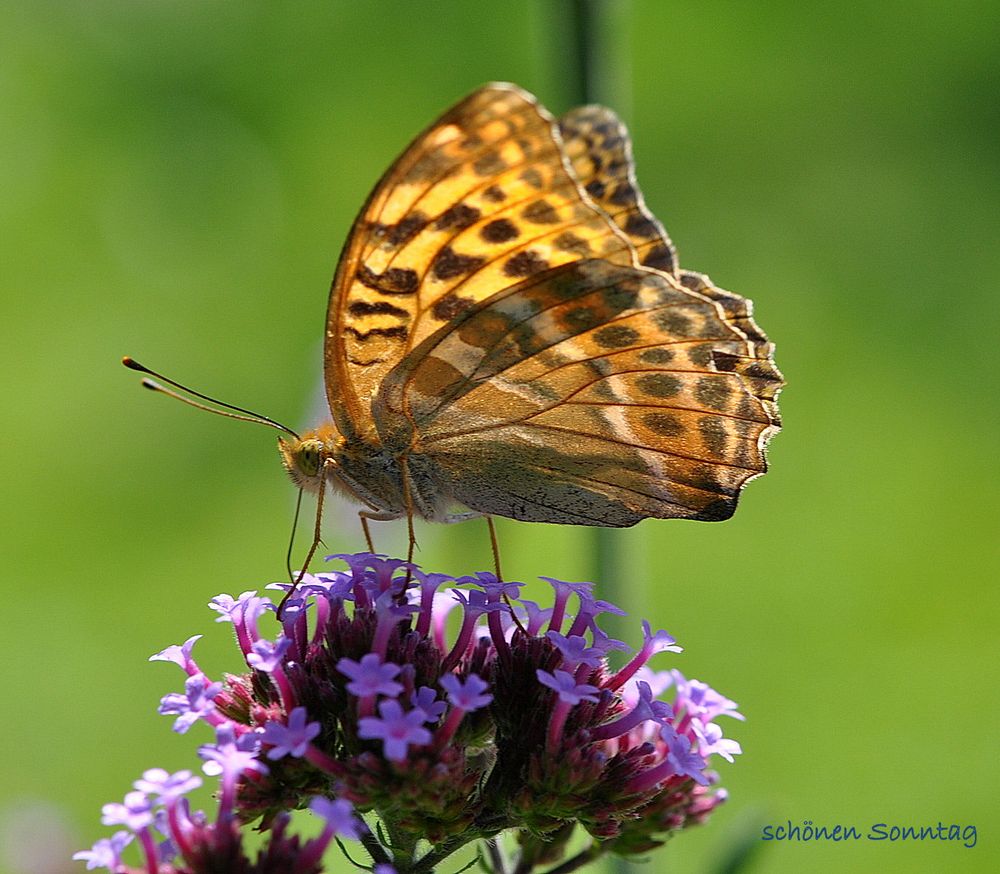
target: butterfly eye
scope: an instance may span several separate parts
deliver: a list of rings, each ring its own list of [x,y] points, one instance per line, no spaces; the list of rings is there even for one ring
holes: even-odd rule
[[[314,477],[318,475],[320,469],[322,456],[322,444],[318,441],[305,441],[300,445],[296,460],[296,465],[301,473],[310,477]]]

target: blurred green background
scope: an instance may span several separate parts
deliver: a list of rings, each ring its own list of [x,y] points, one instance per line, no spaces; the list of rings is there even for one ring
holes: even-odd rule
[[[674,633],[687,651],[658,662],[709,682],[740,703],[749,721],[730,727],[746,755],[719,768],[732,799],[707,827],[680,836],[645,870],[716,871],[747,841],[752,872],[998,871],[998,769],[996,284],[1000,271],[1000,15],[994,2],[735,3],[634,1],[622,7],[613,68],[620,110],[633,131],[640,183],[687,265],[752,298],[786,375],[785,431],[772,442],[770,474],[750,486],[735,519],[721,525],[648,522],[616,535],[641,614]],[[573,90],[562,3],[69,1],[0,5],[0,225],[5,438],[3,638],[8,649],[0,793],[0,872],[82,871],[64,857],[100,837],[99,805],[120,798],[144,767],[191,768],[204,731],[177,737],[154,707],[183,680],[175,667],[145,663],[149,653],[200,632],[199,661],[213,674],[240,668],[227,632],[203,606],[218,591],[235,593],[281,578],[293,498],[268,432],[195,412],[142,392],[117,360],[125,352],[203,390],[301,426],[315,417],[326,290],[347,228],[373,182],[412,136],[452,102],[488,79],[515,80],[560,113]],[[509,576],[593,577],[587,530],[511,523],[499,526]],[[761,824],[975,824],[979,843],[760,843]],[[458,573],[491,566],[483,527],[420,528],[424,566]],[[328,542],[337,551],[361,546],[356,527],[329,521]],[[382,549],[402,539],[379,525]]]

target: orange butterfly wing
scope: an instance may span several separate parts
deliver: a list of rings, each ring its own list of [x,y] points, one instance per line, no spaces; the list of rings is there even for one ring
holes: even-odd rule
[[[627,240],[597,207],[582,197],[551,116],[532,96],[513,85],[495,84],[482,87],[448,111],[413,141],[380,181],[356,220],[335,277],[328,310],[325,352],[325,376],[329,403],[338,427],[344,434],[372,435],[371,405],[381,382],[412,348],[466,309],[526,277],[582,257],[599,257],[628,264],[635,257]]]
[[[717,360],[746,358],[748,342],[723,319],[716,304],[670,282],[662,273],[587,259],[554,269],[488,299],[430,338],[387,378],[375,409],[380,431],[391,445],[412,445],[416,464],[426,459],[442,474],[441,488],[472,509],[526,520],[625,527],[647,517],[717,520],[730,517],[743,484],[766,469],[763,446],[777,425],[742,373],[718,367]]]

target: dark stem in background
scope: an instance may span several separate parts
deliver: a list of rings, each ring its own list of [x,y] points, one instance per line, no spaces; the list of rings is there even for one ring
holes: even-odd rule
[[[555,0],[556,21],[550,31],[562,45],[554,45],[557,82],[563,90],[566,103],[561,109],[591,103],[602,103],[611,107],[627,120],[627,49],[623,25],[627,15],[627,0]],[[630,618],[636,614],[634,593],[630,592],[621,531],[607,528],[590,528],[593,575],[606,596],[628,612],[629,617],[604,617],[614,621],[601,623],[612,637],[622,638]],[[618,874],[629,874],[634,867],[622,857],[612,856],[606,858],[605,870]]]

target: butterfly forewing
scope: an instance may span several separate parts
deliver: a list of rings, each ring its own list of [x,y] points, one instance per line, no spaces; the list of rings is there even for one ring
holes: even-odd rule
[[[413,347],[468,308],[524,278],[581,258],[597,257],[629,265],[636,257],[626,236],[583,193],[569,165],[553,119],[532,97],[514,86],[487,86],[449,111],[411,145],[382,180],[357,221],[335,281],[328,315],[326,360],[328,391],[335,416],[345,408],[354,431],[370,430],[368,408],[383,378]]]

